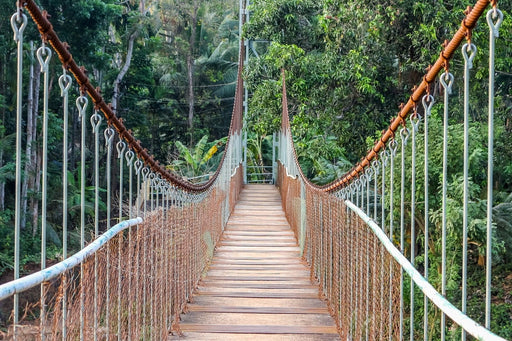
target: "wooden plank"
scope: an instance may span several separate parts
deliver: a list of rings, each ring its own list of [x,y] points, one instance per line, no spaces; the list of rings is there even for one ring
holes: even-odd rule
[[[228,229],[224,231],[224,234],[228,236],[248,236],[257,237],[264,236],[262,237],[283,236],[290,236],[294,237],[294,233],[290,230],[286,230],[266,231],[259,231],[237,230],[232,230]]]
[[[193,340],[296,340],[340,340],[337,331],[336,326],[324,302],[319,299],[319,287],[310,282],[310,270],[300,257],[300,249],[283,212],[278,191],[271,185],[252,185],[244,187],[241,197],[232,214],[205,277],[200,282],[188,306],[188,313],[183,315],[180,329],[186,334],[182,337],[171,336],[170,340],[184,339]]]
[[[274,264],[256,265],[240,265],[232,263],[218,263],[218,262],[210,265],[210,270],[251,270],[255,271],[266,270],[300,270],[300,271],[304,270],[309,272],[303,265],[289,264],[280,264],[272,265]]]
[[[176,340],[211,341],[325,341],[340,340],[338,336],[333,334],[277,334],[279,335],[267,334],[241,333],[234,334],[222,333],[214,333],[192,332],[186,331],[183,336],[172,336],[168,339],[172,341]]]
[[[336,326],[324,326],[280,325],[226,325],[222,324],[214,325],[192,324],[183,323],[179,325],[184,332],[198,332],[219,333],[246,334],[250,333],[257,334],[337,334]]]
[[[300,309],[289,307],[271,307],[231,306],[210,306],[194,305],[190,305],[188,309],[191,313],[193,311],[209,313],[233,313],[256,314],[327,314],[328,312],[327,307],[311,308],[303,307]]]
[[[300,327],[305,326],[331,327],[333,323],[331,316],[325,313],[315,314],[280,314],[276,316],[273,314],[236,313],[198,313],[194,314],[187,314],[182,320],[184,324],[193,324],[216,325],[220,324],[231,325],[244,325],[248,324],[253,325],[261,325],[269,327],[284,325]],[[324,333],[327,331],[314,331],[317,333]]]
[[[193,304],[189,304],[189,308],[194,305],[215,306],[224,306],[269,307],[287,307],[294,308],[298,310],[305,308],[324,308],[326,307],[325,303],[317,298],[283,298],[279,299],[271,298],[253,298],[229,297],[201,296],[193,296],[192,300]]]
[[[231,276],[250,277],[248,276],[256,277],[263,276],[268,277],[281,278],[287,278],[291,276],[296,276],[301,275],[307,279],[310,273],[306,270],[285,270],[281,271],[274,269],[270,269],[268,270],[212,270],[208,271],[207,276]]]
[[[259,282],[259,283],[242,282],[238,281],[237,282],[215,281],[201,281],[199,287],[213,287],[232,288],[236,288],[238,289],[243,288],[266,289],[313,289],[317,291],[319,290],[317,286],[311,284],[305,283],[274,283],[272,284]]]
[[[232,297],[255,298],[277,298],[275,299],[283,298],[319,298],[319,294],[317,292],[313,293],[307,293],[279,292],[275,292],[259,293],[251,291],[247,292],[236,291],[230,292],[226,292],[212,289],[207,291],[205,290],[197,291],[196,295],[208,296],[227,297]]]
[[[271,247],[265,246],[253,246],[249,247],[241,245],[236,246],[234,245],[220,245],[217,249],[218,252],[234,251],[239,252],[245,252],[243,251],[252,252],[275,252],[273,251],[284,252],[291,251],[295,252],[299,252],[300,248],[297,246],[292,247],[286,246]]]

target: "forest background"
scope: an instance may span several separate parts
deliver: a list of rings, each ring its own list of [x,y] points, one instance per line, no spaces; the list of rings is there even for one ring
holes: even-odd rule
[[[450,38],[459,26],[470,1],[345,0],[254,0],[249,8],[250,20],[244,27],[243,36],[249,40],[249,60],[244,76],[249,92],[249,113],[247,119],[249,165],[268,165],[271,160],[271,135],[280,127],[282,68],[286,70],[290,115],[297,153],[305,174],[316,183],[325,184],[339,177],[361,158],[388,125],[415,85],[420,82],[426,67],[438,57],[444,41]],[[113,109],[148,150],[171,170],[190,178],[214,171],[225,142],[233,106],[239,46],[239,3],[235,0],[143,0],[139,1],[89,0],[68,1],[42,0],[38,4],[50,13],[55,32],[71,46],[71,51],[78,64],[85,66],[93,82],[112,103]],[[505,330],[502,336],[512,337],[512,167],[512,21],[510,17],[511,0],[498,2],[505,17],[497,47],[496,73],[497,91],[496,95],[495,194],[496,247],[494,260],[497,268],[495,299],[501,302],[496,323]],[[15,6],[14,0],[0,0],[3,11],[0,15],[0,203],[0,273],[12,269],[14,202],[15,59],[16,52],[9,21]],[[32,24],[26,31],[26,59],[34,65],[33,73],[25,75],[29,95],[25,103],[25,123],[22,234],[22,264],[37,263],[40,251],[39,228],[40,176],[41,160],[40,71],[33,51],[42,43]],[[474,214],[485,208],[487,130],[486,93],[480,90],[487,85],[487,25],[482,21],[473,33],[473,41],[479,46],[471,86],[471,201]],[[454,142],[450,164],[450,223],[453,231],[452,250],[459,250],[461,242],[458,236],[462,165],[458,144]],[[70,224],[79,220],[79,129],[78,112],[71,114],[70,179]],[[50,82],[51,92],[50,154],[61,154],[62,120],[58,113],[61,106],[57,83],[58,74],[54,73]],[[481,255],[485,253],[483,224],[475,220],[470,232],[473,275],[471,286],[480,286]],[[50,205],[48,216],[50,256],[58,260],[62,243],[60,237],[61,205]],[[462,134],[462,88],[454,89],[450,134],[453,141],[460,141]],[[435,105],[431,122],[432,150],[441,145],[441,108]],[[50,175],[60,170],[61,164],[50,163],[49,203],[58,203],[61,198],[61,184]],[[441,155],[433,155],[431,162],[431,188],[440,188]],[[461,267],[453,266],[451,294],[455,298],[461,293],[455,283]],[[440,200],[432,192],[431,207],[433,218],[440,213]],[[451,64],[452,73],[461,75],[462,59],[458,54]],[[70,237],[70,247],[79,248],[77,233]],[[476,302],[470,309],[477,315],[484,311]],[[92,135],[86,143],[92,149]],[[439,83],[433,87],[438,95]],[[434,255],[439,247],[432,245]]]

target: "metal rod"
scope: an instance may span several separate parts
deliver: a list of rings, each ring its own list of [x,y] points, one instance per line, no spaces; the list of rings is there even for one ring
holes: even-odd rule
[[[47,230],[47,207],[48,167],[48,130],[49,110],[48,106],[49,96],[49,64],[52,54],[50,49],[43,42],[42,46],[38,49],[36,54],[41,66],[41,71],[44,75],[44,81],[43,90],[44,94],[43,103],[43,125],[42,168],[42,196],[41,241],[41,270],[46,269],[46,252]],[[41,282],[41,296],[40,319],[40,336],[42,341],[45,339],[46,317],[45,284]]]
[[[133,259],[134,255],[132,255],[133,242],[132,239],[132,228],[130,227],[128,231],[128,272],[128,297],[127,301],[128,309],[127,325],[128,331],[128,341],[132,340],[131,339],[132,333],[131,334],[132,328],[132,292],[133,268]],[[135,154],[130,148],[125,155],[126,160],[129,171],[129,189],[128,187],[129,195],[128,201],[129,215],[129,219],[132,219],[133,203],[133,170],[134,164]]]
[[[96,110],[90,119],[94,136],[94,187],[95,191],[94,208],[94,240],[99,236],[99,164],[99,129],[102,119]],[[95,341],[98,339],[98,324],[99,320],[98,301],[98,294],[99,290],[98,285],[98,257],[95,253],[94,262],[94,328],[93,332]]]
[[[411,144],[412,148],[411,155],[412,160],[411,161],[411,215],[410,219],[411,223],[410,230],[410,261],[413,266],[415,265],[415,257],[416,235],[415,226],[416,184],[416,135],[418,131],[418,126],[420,122],[420,117],[417,113],[415,116],[411,116],[412,132],[412,139]],[[414,341],[414,312],[415,304],[414,293],[415,293],[413,280],[411,277],[410,284],[410,340]]]
[[[386,186],[385,188],[386,180],[386,169],[388,161],[389,155],[388,150],[384,149],[381,153],[381,165],[382,169],[381,174],[381,227],[383,231],[386,231],[385,224],[385,200]],[[384,336],[384,306],[385,308],[384,299],[384,295],[381,294],[380,297],[380,326],[379,324],[380,331],[379,335]],[[380,292],[383,293],[384,291],[384,280],[381,280],[384,278],[385,270],[383,252],[381,252],[379,269],[380,273]]]
[[[487,171],[488,175],[487,184],[487,205],[486,256],[486,287],[485,324],[486,328],[490,328],[491,318],[491,297],[492,263],[492,254],[493,206],[493,162],[494,124],[494,100],[495,91],[494,87],[495,79],[495,38],[499,36],[499,28],[503,19],[503,14],[498,8],[493,8],[487,14],[487,20],[490,32],[489,39],[489,88],[488,119],[488,160]],[[495,24],[492,20],[497,20]]]
[[[394,185],[394,175],[395,161],[398,144],[393,137],[389,145],[390,153],[390,174],[389,207],[389,238],[392,243],[394,239]],[[392,341],[393,333],[392,322],[394,317],[393,314],[393,268],[392,259],[389,262],[389,323],[389,341]]]
[[[476,53],[476,46],[473,44],[463,44],[462,51],[465,60],[464,69],[464,148],[463,157],[464,161],[463,170],[463,229],[462,240],[463,244],[462,257],[463,258],[462,265],[462,312],[466,314],[467,298],[467,253],[468,243],[467,239],[468,227],[469,186],[469,90],[470,69],[472,69],[472,61]],[[466,332],[462,329],[462,341],[466,341]],[[468,52],[472,53],[468,56]]]
[[[104,133],[107,150],[107,165],[106,169],[107,185],[107,229],[109,229],[111,225],[111,172],[112,150],[113,140],[115,132],[110,126],[106,128]],[[106,339],[109,340],[110,330],[110,270],[111,266],[110,261],[110,247],[107,247],[106,250],[106,285],[105,292],[106,290],[105,305],[105,319]]]
[[[431,114],[431,109],[434,103],[434,97],[429,94],[424,96],[422,101],[424,108],[425,115],[424,118],[424,226],[424,232],[425,236],[424,241],[424,276],[428,281],[429,275],[429,159],[428,161],[429,153],[428,119]],[[428,341],[428,300],[427,296],[424,296],[424,341]]]
[[[448,154],[448,130],[449,96],[452,91],[452,86],[454,78],[452,74],[446,71],[440,78],[440,81],[444,89],[444,103],[443,126],[443,155],[442,188],[442,239],[441,280],[441,294],[446,298],[446,262],[447,258],[446,247],[447,221],[447,211],[446,207],[447,203],[447,182],[448,184],[447,176]],[[445,341],[446,325],[446,316],[442,311],[441,316],[441,341]]]
[[[66,69],[64,67],[63,74],[59,78],[59,84],[61,91],[61,97],[63,97],[63,171],[62,178],[63,194],[62,213],[63,219],[62,223],[63,235],[63,253],[62,258],[67,259],[68,244],[67,246],[68,232],[68,142],[69,120],[69,90],[72,84],[72,78],[66,73]],[[67,336],[67,326],[66,322],[67,318],[67,278],[65,274],[63,274],[62,281],[63,294],[62,305],[62,340],[66,340]]]
[[[121,312],[122,302],[121,298],[122,292],[122,284],[121,257],[122,259],[123,234],[119,234],[118,251],[118,258],[117,262],[118,272],[117,308],[117,337],[118,341],[120,341],[122,337],[121,332]],[[119,222],[123,221],[122,220],[123,212],[122,213],[123,205],[123,182],[124,178],[123,176],[124,154],[126,149],[126,145],[124,141],[120,141],[117,143],[117,147],[119,162]]]
[[[400,250],[403,255],[405,251],[405,214],[404,216],[405,208],[405,149],[409,133],[408,129],[404,126],[400,131],[401,139],[401,190],[400,213]],[[404,272],[402,267],[400,273],[400,315],[399,340],[402,341],[404,336]]]
[[[14,32],[14,41],[17,42],[17,82],[16,127],[16,165],[15,196],[15,225],[14,266],[14,280],[19,279],[20,257],[20,235],[21,217],[23,213],[21,210],[21,188],[22,142],[23,135],[22,128],[22,113],[23,105],[22,101],[23,89],[23,33],[27,23],[27,17],[19,9],[11,16],[11,25]],[[17,327],[19,319],[19,298],[17,294],[13,297],[13,323],[14,327],[13,332],[15,340],[17,335]]]
[[[81,156],[80,189],[80,247],[82,250],[85,246],[85,187],[85,178],[86,166],[85,168],[86,154],[87,149],[85,141],[86,131],[86,111],[88,103],[87,97],[82,94],[77,98],[76,103],[79,113],[79,118],[81,121]],[[83,264],[81,264],[80,271],[80,341],[84,341],[84,325],[85,299],[84,276],[84,271]]]

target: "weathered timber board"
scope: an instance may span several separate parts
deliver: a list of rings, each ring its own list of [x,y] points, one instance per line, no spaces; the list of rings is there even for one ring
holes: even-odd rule
[[[319,297],[319,287],[310,281],[310,270],[301,259],[296,239],[289,226],[283,211],[279,193],[276,188],[270,185],[250,185],[245,187],[225,229],[223,236],[217,247],[210,267],[205,277],[201,281],[187,308],[187,313],[182,315],[179,327],[183,335],[170,335],[168,340],[241,340],[278,340],[282,341],[293,340],[299,341],[314,340],[340,340],[334,321],[328,311],[326,304]]]

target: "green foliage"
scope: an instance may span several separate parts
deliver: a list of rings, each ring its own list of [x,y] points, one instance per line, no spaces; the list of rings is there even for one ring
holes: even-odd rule
[[[218,153],[219,149],[226,144],[227,138],[224,138],[208,143],[208,135],[204,135],[197,143],[193,149],[187,148],[184,144],[179,141],[175,141],[174,145],[177,151],[176,156],[167,167],[170,170],[186,178],[194,178],[206,175],[216,169],[219,163],[214,161],[216,156],[222,153]]]

